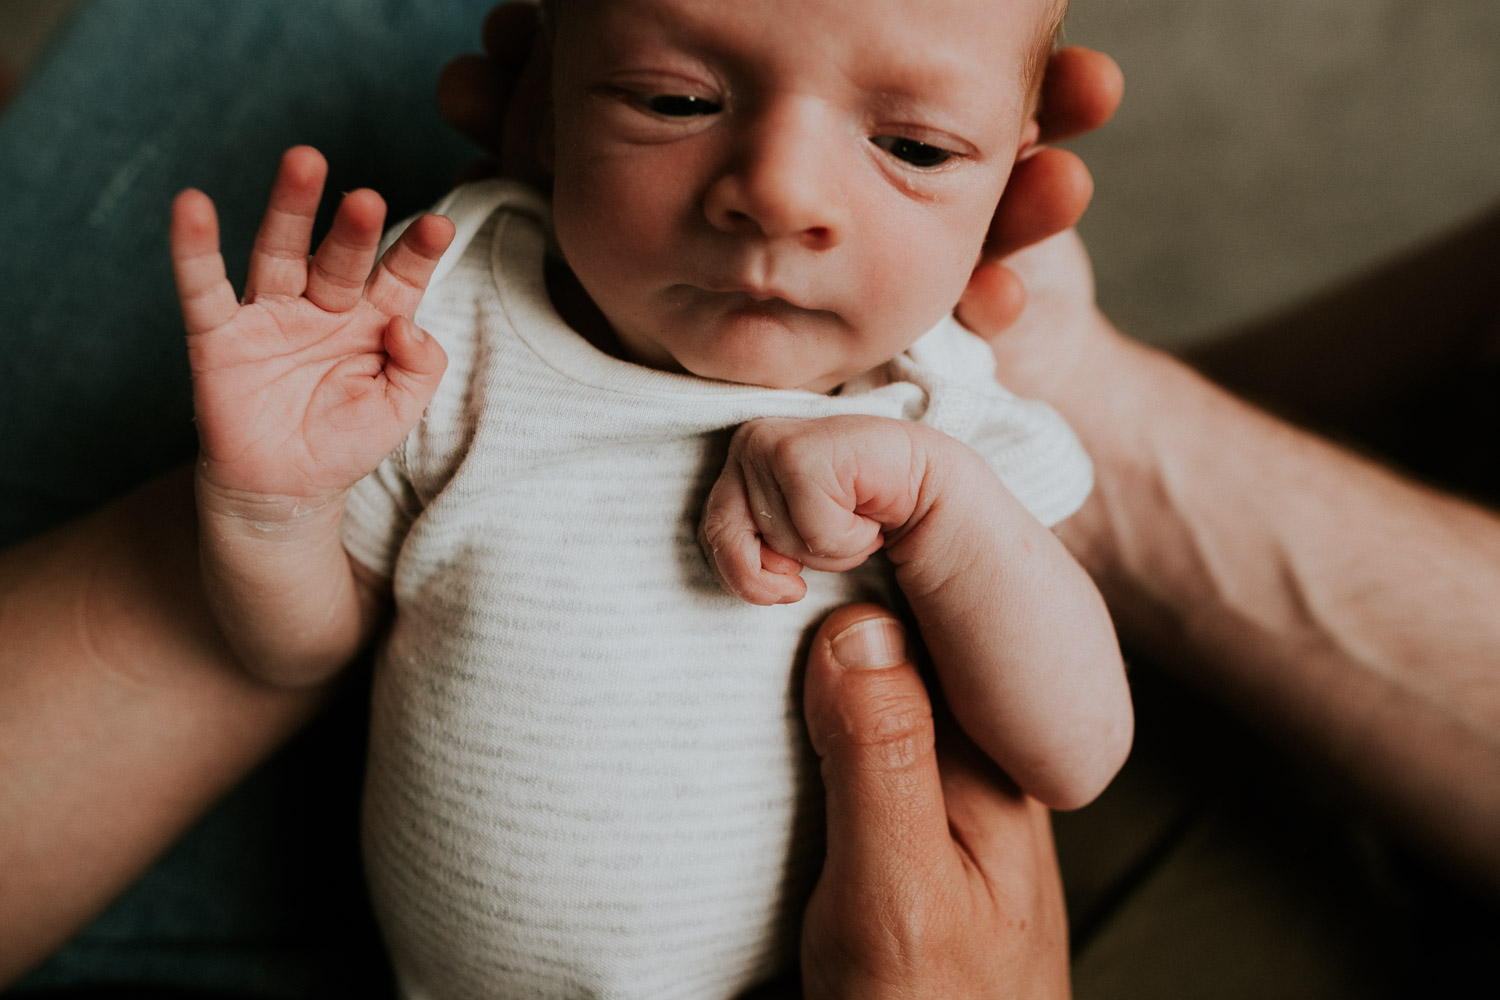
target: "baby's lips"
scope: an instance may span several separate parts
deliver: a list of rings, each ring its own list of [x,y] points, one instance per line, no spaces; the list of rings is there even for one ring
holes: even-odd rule
[[[778,302],[790,307],[807,311],[820,311],[815,307],[808,305],[804,297],[798,293],[780,286],[747,281],[731,281],[717,282],[709,281],[699,286],[705,291],[719,295],[742,295],[752,302],[759,303],[767,303]]]

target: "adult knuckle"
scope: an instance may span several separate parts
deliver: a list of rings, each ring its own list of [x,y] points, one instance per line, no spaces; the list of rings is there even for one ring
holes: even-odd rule
[[[947,996],[940,988],[929,989],[945,978],[940,971],[953,962],[963,921],[953,908],[946,893],[929,878],[915,873],[897,877],[899,883],[877,898],[864,898],[862,918],[847,922],[840,937],[841,951],[867,976],[899,992],[894,995]]]
[[[873,765],[892,772],[910,770],[922,763],[934,752],[934,730],[930,706],[903,693],[877,688],[867,693],[866,703],[860,719],[846,730],[845,741]]]
[[[923,868],[912,868],[894,876],[898,883],[881,912],[881,920],[886,934],[899,952],[910,960],[920,959],[942,948],[952,936],[955,923],[953,915],[944,903],[946,896]]]

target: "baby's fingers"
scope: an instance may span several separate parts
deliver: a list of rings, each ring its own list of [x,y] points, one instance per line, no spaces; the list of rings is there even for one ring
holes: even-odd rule
[[[340,204],[329,231],[308,266],[306,297],[322,309],[332,312],[345,312],[359,303],[375,260],[385,215],[385,203],[378,194],[368,189],[360,189],[347,194]]]
[[[759,605],[770,605],[797,602],[805,593],[806,587],[800,576],[801,564],[768,548],[756,531],[741,481],[727,469],[710,494],[699,530],[699,541],[710,566],[725,589],[746,602]]]
[[[377,308],[388,315],[411,317],[419,304],[437,264],[453,238],[454,228],[451,221],[441,216],[425,215],[411,224],[381,258],[365,287],[365,297]]]
[[[852,510],[854,496],[842,496],[838,484],[818,476],[784,474],[779,481],[780,493],[777,503],[785,513],[778,519],[770,502],[757,512],[757,522],[766,541],[779,551],[793,556],[812,569],[839,573],[857,566],[882,547],[883,537],[879,523]],[[756,491],[752,485],[751,496],[754,501]]]
[[[308,277],[307,264],[313,226],[327,173],[326,161],[318,151],[308,146],[290,148],[284,155],[272,187],[267,209],[257,233],[251,255],[245,291],[246,302],[264,294],[296,297],[305,293]]]
[[[438,343],[406,317],[392,317],[386,328],[383,347],[387,356],[386,375],[391,403],[401,422],[407,426],[414,426],[437,390],[447,363],[446,354]]]
[[[240,305],[228,280],[219,246],[218,223],[213,203],[203,192],[190,189],[180,193],[173,202],[170,232],[170,245],[175,281],[188,335],[198,335],[217,328],[232,319]]]

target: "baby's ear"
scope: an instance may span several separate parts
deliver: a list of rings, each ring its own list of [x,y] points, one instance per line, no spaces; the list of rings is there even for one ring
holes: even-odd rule
[[[1033,116],[1027,120],[1022,132],[1016,155],[1016,160],[1026,159],[1038,144],[1040,136],[1040,126],[1038,120]]]

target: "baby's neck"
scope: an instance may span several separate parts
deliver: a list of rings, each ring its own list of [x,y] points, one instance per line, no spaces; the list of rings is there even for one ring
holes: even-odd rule
[[[602,312],[589,296],[566,263],[557,257],[547,255],[544,265],[544,279],[549,298],[563,321],[598,350],[615,358],[635,363],[641,363],[630,355]]]

